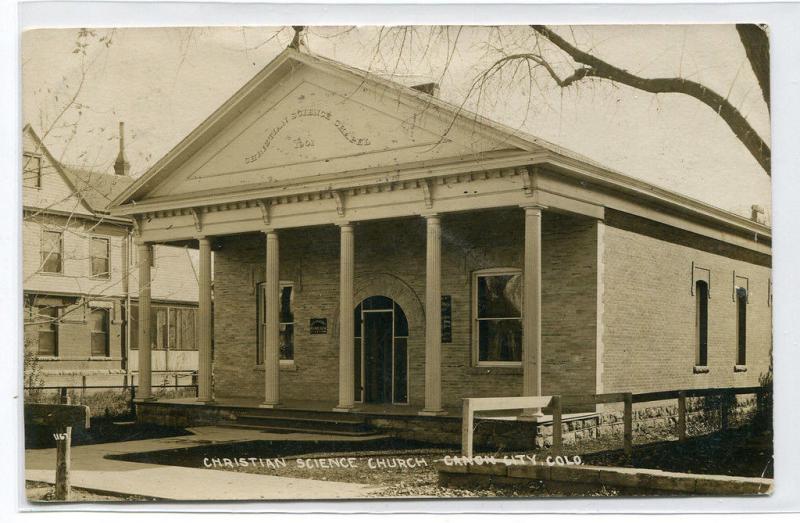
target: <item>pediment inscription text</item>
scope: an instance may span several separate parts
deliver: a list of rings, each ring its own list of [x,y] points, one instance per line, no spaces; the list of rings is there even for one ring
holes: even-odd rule
[[[254,153],[245,156],[244,161],[248,164],[258,161],[269,149],[275,138],[289,125],[296,120],[313,118],[325,122],[329,122],[339,133],[342,137],[352,144],[361,147],[368,146],[372,144],[369,138],[356,135],[343,120],[335,118],[330,111],[319,109],[299,109],[284,117],[271,129],[262,143],[261,147]],[[315,147],[315,143],[311,140],[295,140],[295,148]]]

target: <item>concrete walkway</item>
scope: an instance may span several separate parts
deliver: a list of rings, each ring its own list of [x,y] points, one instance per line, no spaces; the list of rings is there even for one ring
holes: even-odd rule
[[[363,440],[363,438],[298,434],[275,434],[225,427],[195,427],[192,435],[133,441],[86,445],[72,447],[71,486],[112,493],[125,494],[171,500],[281,500],[306,499],[342,499],[363,498],[376,489],[366,485],[207,469],[170,466],[107,459],[107,456],[191,447],[219,443],[260,440],[325,440],[346,441]],[[26,450],[26,480],[54,483],[55,475],[55,449]]]

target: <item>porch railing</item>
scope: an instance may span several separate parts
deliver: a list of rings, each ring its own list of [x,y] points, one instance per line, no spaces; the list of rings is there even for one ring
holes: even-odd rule
[[[474,416],[476,412],[494,411],[499,412],[513,410],[550,408],[552,412],[552,441],[551,452],[556,453],[561,452],[563,444],[562,431],[562,416],[564,407],[595,404],[623,403],[623,445],[626,456],[631,457],[633,450],[633,404],[660,401],[677,400],[677,417],[676,430],[679,441],[685,441],[687,436],[687,397],[721,397],[721,430],[725,430],[729,427],[728,406],[737,395],[764,394],[768,388],[760,386],[752,387],[720,388],[712,388],[635,393],[615,393],[580,395],[566,395],[515,397],[463,398],[462,439],[462,456],[473,457]]]

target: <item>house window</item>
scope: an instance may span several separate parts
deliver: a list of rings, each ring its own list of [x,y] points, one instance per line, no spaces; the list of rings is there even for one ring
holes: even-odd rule
[[[109,278],[110,274],[109,267],[109,239],[93,237],[91,240],[91,257],[92,277],[101,278]]]
[[[696,307],[696,325],[697,339],[696,366],[705,367],[708,363],[708,306],[709,292],[708,283],[704,281],[697,281],[695,289]]]
[[[746,365],[746,322],[748,297],[747,290],[741,287],[736,287],[737,329],[737,356],[736,365]]]
[[[41,306],[37,308],[37,315],[35,322],[38,326],[38,347],[37,354],[41,356],[58,356],[58,326],[60,315],[59,307],[47,306]]]
[[[23,187],[37,188],[37,189],[41,187],[41,177],[42,159],[41,155],[30,153],[23,153]]]
[[[475,350],[478,364],[502,365],[519,364],[522,359],[522,324],[521,320],[522,302],[522,273],[517,270],[502,269],[475,273],[473,279],[473,317]]]
[[[91,355],[97,357],[105,357],[109,356],[109,309],[99,308],[93,308],[90,314],[91,336]]]
[[[138,304],[132,303],[130,307],[130,314],[128,327],[130,332],[129,337],[130,349],[139,349],[139,344],[138,313],[139,309]]]
[[[281,283],[279,301],[280,306],[279,319],[279,331],[280,361],[294,361],[294,346],[293,283]],[[264,364],[264,346],[266,321],[265,298],[265,282],[260,282],[257,286],[257,364]]]
[[[193,307],[166,305],[151,305],[150,324],[150,334],[151,348],[159,350],[197,350],[196,335],[196,321],[197,309]],[[139,349],[139,334],[138,330],[139,316],[139,303],[132,303],[129,323],[130,329],[130,349]]]
[[[41,271],[48,273],[61,273],[63,268],[62,264],[63,258],[63,235],[61,232],[44,230],[42,231],[41,248]]]

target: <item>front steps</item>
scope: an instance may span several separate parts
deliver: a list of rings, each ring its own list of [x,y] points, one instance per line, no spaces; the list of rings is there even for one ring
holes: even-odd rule
[[[236,414],[236,419],[219,423],[220,425],[259,430],[277,433],[299,433],[344,436],[358,436],[363,437],[380,435],[380,433],[368,425],[366,417],[351,413],[325,413],[306,411],[249,409]]]

